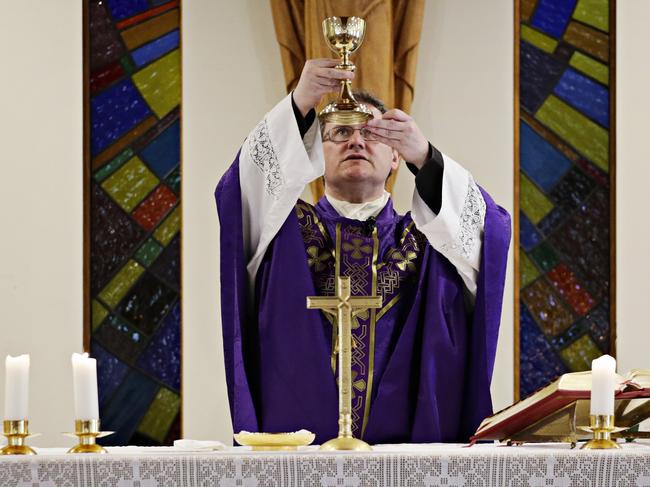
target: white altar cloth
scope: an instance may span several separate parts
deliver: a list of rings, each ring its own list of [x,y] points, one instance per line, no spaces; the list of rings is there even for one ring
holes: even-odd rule
[[[392,487],[439,486],[485,486],[576,487],[597,486],[650,487],[650,442],[623,444],[622,450],[597,451],[573,450],[564,445],[527,445],[515,447],[480,444],[469,448],[462,445],[441,444],[411,445],[379,445],[369,453],[321,452],[315,447],[308,447],[295,452],[253,452],[244,447],[230,448],[224,451],[196,452],[170,447],[124,447],[108,448],[109,455],[66,455],[64,449],[37,449],[38,455],[30,457],[0,457],[0,486],[39,487],[83,486],[131,487],[188,486],[253,487],[300,487],[304,486],[343,487],[384,486]]]

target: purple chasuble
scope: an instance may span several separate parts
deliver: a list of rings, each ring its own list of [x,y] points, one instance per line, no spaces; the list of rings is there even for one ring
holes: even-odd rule
[[[317,310],[306,310],[306,296],[335,294],[336,275],[351,277],[352,295],[380,295],[383,299],[382,309],[361,311],[353,318],[353,433],[371,444],[406,442],[446,442],[467,441],[482,419],[492,413],[490,386],[496,348],[510,233],[510,220],[506,211],[496,205],[484,191],[486,215],[476,301],[472,313],[466,312],[462,280],[453,265],[430,245],[416,228],[409,214],[398,216],[390,202],[381,210],[374,227],[340,216],[324,197],[315,207],[299,200],[268,248],[257,274],[254,297],[249,296],[243,241],[239,163],[237,159],[219,182],[216,195],[221,231],[221,302],[226,376],[234,431],[287,432],[303,428],[315,432],[317,444],[338,436],[338,397],[336,375],[336,327],[331,318]]]

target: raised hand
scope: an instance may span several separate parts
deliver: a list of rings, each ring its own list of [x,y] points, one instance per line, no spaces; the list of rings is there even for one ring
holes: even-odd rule
[[[407,161],[421,168],[426,160],[429,148],[429,143],[420,130],[413,118],[408,115],[404,112],[398,109],[392,109],[383,114],[382,118],[373,118],[367,122],[367,128],[377,137],[378,141],[388,145],[393,148]]]
[[[352,72],[334,68],[341,61],[337,59],[331,59],[323,58],[317,59],[307,60],[302,70],[300,79],[293,93],[293,100],[304,117],[309,111],[317,106],[323,96],[329,93],[338,91],[340,86],[340,80],[354,79],[354,73]]]

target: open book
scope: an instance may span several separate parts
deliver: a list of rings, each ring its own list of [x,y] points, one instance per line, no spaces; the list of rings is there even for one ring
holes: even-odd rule
[[[566,374],[520,401],[506,408],[483,420],[472,439],[472,442],[479,440],[500,439],[507,439],[577,400],[589,400],[591,392],[591,371]],[[624,376],[618,375],[618,383],[615,396],[617,400],[627,400],[639,398],[650,398],[650,369],[634,369]]]

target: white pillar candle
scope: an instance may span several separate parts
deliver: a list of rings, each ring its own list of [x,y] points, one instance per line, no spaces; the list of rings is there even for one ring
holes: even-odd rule
[[[28,419],[28,407],[29,375],[30,359],[29,355],[24,354],[17,357],[7,356],[6,361],[5,390],[5,401],[4,420],[21,420]]]
[[[608,355],[604,355],[592,361],[592,383],[590,409],[590,415],[605,415],[609,416],[614,414],[614,399],[616,384],[616,360],[612,357]]]
[[[74,401],[75,420],[86,420],[99,419],[97,378],[96,367],[96,359],[90,358],[87,353],[81,354],[73,353],[72,357]]]

